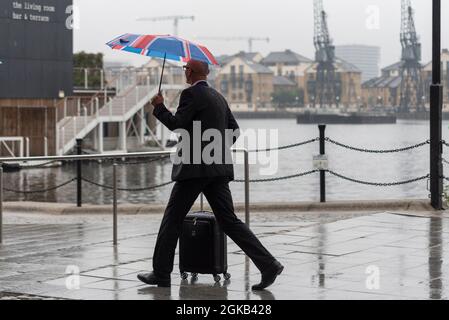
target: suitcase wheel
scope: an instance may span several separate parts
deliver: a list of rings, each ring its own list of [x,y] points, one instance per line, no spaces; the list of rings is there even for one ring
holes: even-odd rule
[[[224,275],[224,279],[227,280],[228,280],[232,277],[231,276],[229,273],[225,273]]]
[[[196,273],[192,273],[191,276],[191,280],[193,281],[197,281],[198,279],[198,274]]]
[[[219,275],[213,275],[215,283],[216,282],[220,282],[221,278]]]
[[[185,272],[181,272],[181,276],[182,280],[187,280],[188,278],[188,274]]]

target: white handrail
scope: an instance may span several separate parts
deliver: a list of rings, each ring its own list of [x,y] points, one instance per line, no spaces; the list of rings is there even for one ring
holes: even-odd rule
[[[29,157],[30,155],[30,141],[29,137],[27,137],[25,138],[26,146],[26,156]]]
[[[147,88],[144,86],[134,86],[124,91],[122,90],[121,95],[114,98],[108,97],[105,104],[101,107],[99,97],[93,97],[90,102],[92,108],[97,108],[91,113],[95,112],[97,114],[92,119],[92,127],[89,119],[87,119],[86,105],[82,104],[81,99],[77,99],[78,108],[84,108],[79,113],[78,117],[69,117],[60,121],[60,123],[57,128],[59,133],[64,136],[64,140],[59,139],[58,146],[62,145],[60,149],[64,151],[74,146],[73,145],[74,141],[77,137],[81,138],[87,134],[87,128],[93,128],[98,124],[110,121],[108,118],[114,118],[115,121],[123,121],[131,112],[135,113],[142,108],[142,99],[149,99],[149,96],[154,88]],[[61,133],[62,128],[71,122],[73,122],[73,127],[74,133],[70,135],[69,139],[65,139],[65,134]],[[179,90],[183,89],[183,86],[173,85],[163,85],[168,90]],[[84,120],[77,124],[78,118],[80,120],[84,109]],[[118,109],[122,108],[122,114],[113,109],[114,106]],[[131,101],[133,105],[131,109],[127,104]],[[84,126],[86,130],[77,131]],[[136,100],[136,104],[134,106],[134,99]],[[134,93],[136,97],[131,97]],[[103,112],[103,108],[106,110]]]
[[[77,135],[77,128],[76,117],[73,117],[74,134],[75,139]]]
[[[99,99],[97,96],[95,99],[95,110],[96,108],[95,113],[95,114],[98,118],[99,114]]]
[[[82,108],[84,109],[84,127],[88,126],[87,125],[87,109],[86,107]]]
[[[62,146],[60,146],[60,149],[62,149],[62,154],[63,152],[63,151],[65,144],[65,129],[66,128],[62,127],[61,131],[61,135],[62,139],[61,137]]]
[[[44,137],[44,155],[47,156],[48,156],[48,138],[46,137]]]
[[[80,116],[81,108],[81,102],[80,98],[78,98],[77,103],[77,116]]]

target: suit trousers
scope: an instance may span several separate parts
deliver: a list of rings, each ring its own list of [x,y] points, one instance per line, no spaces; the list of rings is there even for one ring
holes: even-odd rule
[[[174,258],[177,243],[181,233],[183,221],[201,192],[203,193],[209,203],[218,223],[226,235],[232,239],[245,253],[253,262],[260,271],[265,270],[276,260],[261,243],[250,229],[235,215],[232,196],[229,187],[229,178],[225,177],[215,177],[213,178],[198,178],[180,181],[176,182],[172,190],[163,218],[158,235],[153,257],[153,269],[156,274],[162,277],[169,277],[173,270]]]

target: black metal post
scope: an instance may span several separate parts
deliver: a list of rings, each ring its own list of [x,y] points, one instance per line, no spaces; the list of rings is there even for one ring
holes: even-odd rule
[[[76,161],[77,169],[77,207],[81,207],[82,205],[82,163],[81,159]],[[76,139],[76,151],[77,155],[82,155],[82,147],[83,139]]]
[[[325,175],[325,170],[320,170],[320,202],[322,203],[326,202],[326,196]],[[326,125],[319,125],[320,139],[320,155],[325,155],[325,131]]]
[[[115,247],[118,243],[117,220],[117,216],[118,212],[117,207],[117,166],[118,166],[115,160],[114,159],[113,166],[113,244]]]
[[[0,246],[3,242],[3,165],[0,161]]]
[[[432,207],[437,210],[443,209],[442,197],[443,193],[443,180],[442,151],[442,103],[443,89],[441,83],[441,0],[433,0],[433,44],[432,77],[432,83],[430,89],[430,181],[431,203]]]

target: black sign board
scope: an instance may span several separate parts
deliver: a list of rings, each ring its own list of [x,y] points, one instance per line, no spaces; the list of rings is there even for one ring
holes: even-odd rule
[[[0,98],[57,98],[62,90],[66,96],[72,94],[73,82],[73,32],[72,28],[73,14],[72,0],[0,0]]]

